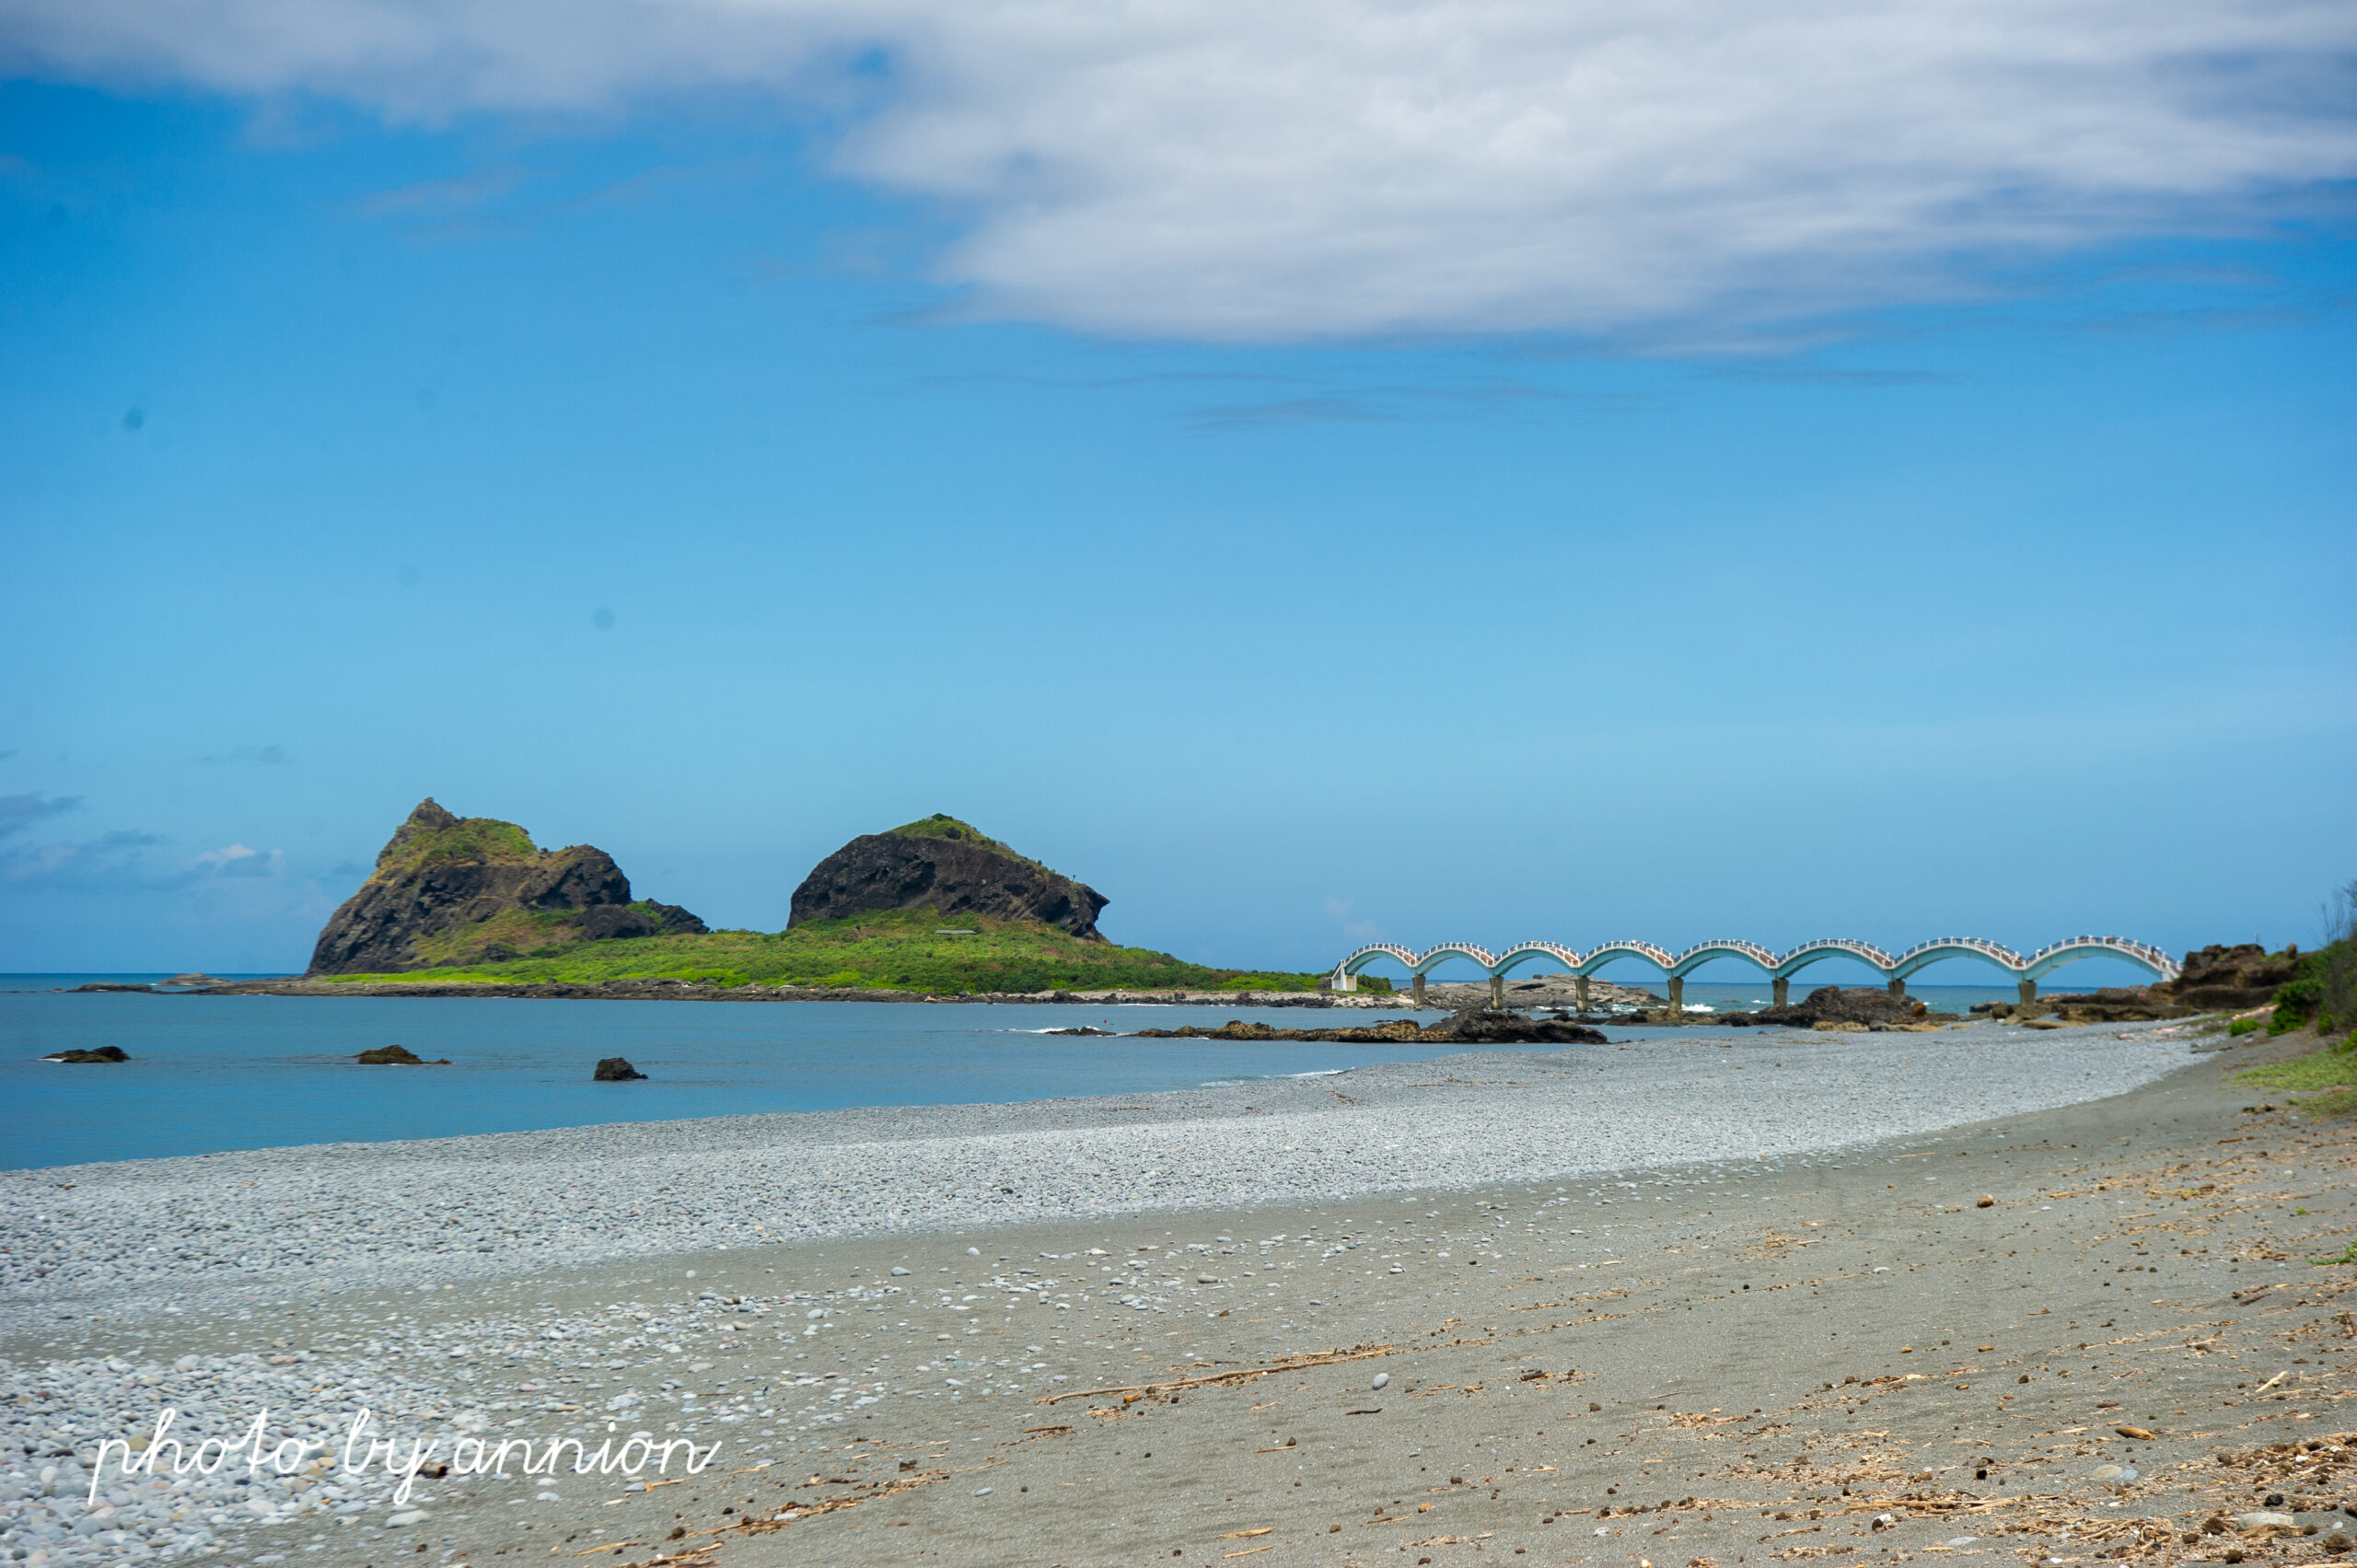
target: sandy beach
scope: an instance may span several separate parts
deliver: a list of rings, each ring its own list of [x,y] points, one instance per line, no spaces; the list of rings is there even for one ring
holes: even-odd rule
[[[1925,1034],[1771,1033],[1481,1056],[1141,1098],[665,1123],[14,1172],[0,1183],[8,1335],[0,1371],[0,1544],[16,1561],[381,1563],[538,1558],[610,1562],[1456,1562],[1497,1558],[1660,1564],[1933,1553],[2047,1560],[2317,1557],[2335,1546],[2340,1452],[2250,1451],[2337,1431],[2344,1270],[2310,1265],[2348,1240],[2345,1141],[2262,1105],[2229,1071],[2297,1044],[2238,1048],[2171,1024],[2029,1032],[1993,1025]],[[267,1405],[273,1434],[342,1443],[359,1407],[447,1459],[460,1438],[721,1444],[702,1473],[419,1478],[402,1500],[375,1473],[102,1481],[103,1515],[83,1506],[97,1442],[149,1431],[161,1406],[182,1411],[177,1435],[234,1434]]]

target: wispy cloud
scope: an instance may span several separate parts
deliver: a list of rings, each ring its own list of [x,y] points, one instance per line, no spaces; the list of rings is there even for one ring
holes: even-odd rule
[[[482,170],[460,178],[418,182],[377,192],[358,202],[358,210],[362,216],[376,218],[424,216],[438,217],[470,211],[507,194],[533,174],[521,167],[504,167]]]
[[[1707,373],[1715,378],[1794,384],[1879,389],[1946,385],[1960,379],[1954,374],[1909,369],[1851,369],[1774,363],[1746,363],[1715,366]]]
[[[154,856],[150,852],[170,844],[169,837],[134,829],[111,830],[94,839],[17,845],[0,851],[0,886],[75,891],[154,892],[183,889],[215,878],[244,880],[281,877],[285,870],[283,850],[259,851],[237,842],[185,858]]]
[[[18,794],[0,797],[0,839],[23,830],[38,820],[76,809],[81,802],[78,796],[47,796],[38,794]]]
[[[240,843],[232,843],[215,850],[203,852],[194,857],[194,865],[218,876],[235,877],[263,877],[276,875],[283,866],[284,854],[282,851],[260,852]]]
[[[169,842],[164,837],[134,830],[118,830],[90,840],[20,845],[0,852],[0,884],[66,889],[145,890],[185,884],[200,874],[186,867],[160,869],[149,865],[145,851]]]
[[[1667,7],[1640,0],[1305,0],[1304,4],[891,0],[308,0],[295,26],[284,0],[13,0],[0,42],[16,67],[107,82],[170,78],[267,99],[290,91],[342,97],[412,121],[497,110],[615,112],[649,99],[751,87],[846,127],[831,150],[836,169],[962,215],[936,269],[964,310],[1120,334],[1238,341],[1547,330],[1699,343],[1889,301],[1972,297],[2026,263],[2154,235],[2249,233],[2357,171],[2357,10],[2335,0],[1705,0]],[[469,211],[505,173],[382,196],[385,211]]]
[[[1308,397],[1257,402],[1209,405],[1193,411],[1188,421],[1192,428],[1202,432],[1220,433],[1316,424],[1381,422],[1394,417],[1364,401],[1342,397]]]

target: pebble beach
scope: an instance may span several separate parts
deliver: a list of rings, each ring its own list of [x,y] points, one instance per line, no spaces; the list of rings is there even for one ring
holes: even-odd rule
[[[518,1436],[724,1441],[728,1472],[797,1466],[853,1423],[938,1425],[943,1411],[1022,1408],[1110,1371],[1115,1336],[1177,1335],[1213,1360],[1248,1305],[1273,1355],[1312,1354],[1364,1336],[1353,1315],[1394,1318],[1404,1289],[1446,1306],[1433,1270],[1520,1249],[1472,1195],[1514,1189],[1588,1218],[1561,1238],[1571,1253],[1708,1206],[1740,1213],[1766,1187],[1854,1167],[1861,1150],[2128,1095],[2196,1062],[2187,1025],[2041,1031],[1981,1024],[1923,1033],[1763,1032],[1476,1055],[1135,1098],[708,1119],[398,1144],[324,1145],[1,1174],[0,1560],[52,1567],[120,1561],[238,1562],[481,1559],[483,1528],[577,1535],[618,1489],[598,1477],[450,1481],[345,1475],[330,1464],[101,1483],[98,1507],[86,1506],[96,1443],[146,1434],[168,1405],[181,1437],[234,1436],[267,1408],[272,1439],[309,1438],[324,1459],[366,1408],[387,1437]],[[1437,1222],[1411,1241],[1394,1222],[1431,1203]],[[604,1561],[649,1561],[687,1548],[653,1540]],[[1235,1219],[1275,1206],[1309,1214],[1278,1227]]]

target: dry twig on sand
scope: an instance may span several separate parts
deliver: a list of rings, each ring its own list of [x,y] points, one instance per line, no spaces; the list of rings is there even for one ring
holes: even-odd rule
[[[1225,1372],[1157,1383],[1110,1387],[1062,1392],[1036,1399],[1035,1404],[1051,1405],[1066,1400],[1117,1395],[1146,1396],[1180,1391],[1193,1388],[1240,1383],[1269,1376],[1399,1353],[1399,1347],[1384,1344],[1285,1358],[1274,1362]]]

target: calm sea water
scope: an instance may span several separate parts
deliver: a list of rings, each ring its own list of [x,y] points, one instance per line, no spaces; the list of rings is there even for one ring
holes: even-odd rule
[[[1132,1094],[1339,1070],[1403,1058],[1400,1047],[1055,1037],[1039,1031],[1086,1024],[1125,1030],[1251,1018],[1284,1027],[1367,1024],[1390,1015],[1244,1008],[978,1005],[660,1003],[69,994],[54,989],[95,979],[154,981],[163,976],[0,976],[0,1167],[14,1168],[308,1144],[411,1139],[628,1121],[870,1106],[1012,1102],[1069,1096]],[[432,1068],[359,1067],[351,1057],[389,1042],[454,1064]],[[1688,985],[1689,1004],[1741,1006],[1767,999],[1765,985]],[[48,1051],[121,1046],[134,1060],[119,1065],[66,1065],[41,1060]],[[1961,1011],[1973,1000],[2011,998],[2011,989],[1919,988],[1933,1006]],[[589,1080],[596,1061],[625,1055],[649,1081],[602,1085]],[[1663,1032],[1609,1026],[1613,1038]]]

